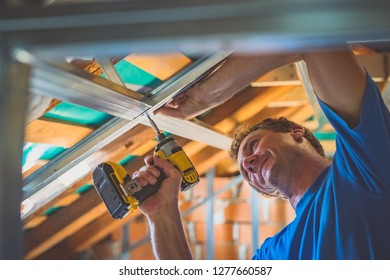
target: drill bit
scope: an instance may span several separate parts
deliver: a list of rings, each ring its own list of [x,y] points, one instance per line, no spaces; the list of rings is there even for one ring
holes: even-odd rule
[[[146,115],[150,123],[152,128],[155,132],[157,136],[158,141],[160,141],[164,139],[165,137],[166,136],[162,133],[161,133],[156,124],[151,118],[149,114],[147,112]]]

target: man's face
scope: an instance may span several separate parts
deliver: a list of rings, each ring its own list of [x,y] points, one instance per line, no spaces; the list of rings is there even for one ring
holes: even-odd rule
[[[282,193],[286,193],[291,177],[291,164],[294,164],[293,150],[296,146],[296,142],[290,133],[280,133],[265,129],[261,129],[253,132],[244,138],[240,146],[238,154],[238,162],[240,171],[245,179],[258,191],[273,195],[278,191]]]

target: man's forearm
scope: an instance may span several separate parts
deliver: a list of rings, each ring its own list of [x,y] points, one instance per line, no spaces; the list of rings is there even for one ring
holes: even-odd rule
[[[290,55],[279,55],[233,55],[227,59],[221,67],[214,73],[200,83],[199,88],[200,92],[216,97],[215,101],[215,105],[219,105],[233,96],[241,89],[256,79],[272,70],[285,65],[296,62],[302,59],[299,55],[290,54]]]
[[[152,242],[154,253],[157,259],[167,260],[182,259],[187,260],[192,258],[191,252],[186,238],[180,215],[179,209],[175,208],[170,209],[166,208],[161,210],[158,214],[148,217]]]

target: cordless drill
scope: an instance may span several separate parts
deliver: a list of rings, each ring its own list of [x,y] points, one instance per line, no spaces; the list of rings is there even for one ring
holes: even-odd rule
[[[124,218],[127,214],[137,209],[139,205],[148,197],[157,192],[166,176],[160,169],[161,175],[157,180],[156,184],[143,187],[137,180],[132,178],[122,166],[113,162],[104,162],[97,166],[93,173],[93,184],[110,213],[113,218],[120,219]],[[192,163],[180,145],[175,141],[173,137],[167,137],[161,133],[152,119],[146,114],[150,122],[152,127],[156,133],[158,142],[154,150],[154,154],[158,157],[171,163],[179,170],[183,178],[181,186],[181,191],[185,191],[196,185],[199,181],[199,175]]]

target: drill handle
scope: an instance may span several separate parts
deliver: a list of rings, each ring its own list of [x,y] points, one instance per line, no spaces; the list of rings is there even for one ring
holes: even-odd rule
[[[141,204],[144,200],[158,191],[161,186],[162,182],[165,180],[166,176],[162,169],[156,166],[157,170],[158,168],[160,172],[160,176],[157,178],[157,182],[155,184],[151,185],[148,184],[147,186],[143,187],[141,191],[136,192],[133,196],[138,200],[139,204]]]

